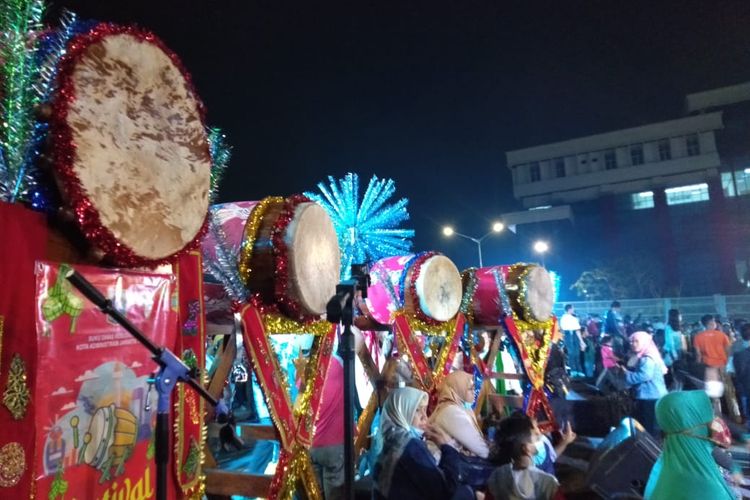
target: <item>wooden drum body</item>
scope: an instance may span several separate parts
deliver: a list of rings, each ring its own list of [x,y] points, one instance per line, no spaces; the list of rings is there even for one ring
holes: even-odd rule
[[[472,306],[473,319],[476,324],[490,326],[500,325],[504,316],[509,315],[528,322],[541,322],[549,320],[553,309],[554,294],[552,278],[547,270],[535,264],[517,264],[487,267],[474,270],[476,283]]]
[[[459,271],[449,258],[433,252],[420,253],[422,254],[391,257],[377,261],[370,268],[371,285],[368,289],[368,297],[366,301],[367,313],[379,323],[388,324],[393,322],[393,313],[401,310],[422,320],[435,323],[450,321],[457,314],[461,301],[461,279]]]

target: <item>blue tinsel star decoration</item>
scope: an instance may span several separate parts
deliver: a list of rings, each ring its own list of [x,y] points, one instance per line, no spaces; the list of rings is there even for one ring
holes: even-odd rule
[[[323,182],[316,184],[322,194],[306,192],[304,194],[324,208],[332,219],[338,238],[341,249],[341,274],[344,279],[351,277],[351,264],[370,262],[386,257],[408,253],[412,246],[413,230],[398,228],[401,223],[409,219],[406,197],[390,205],[389,200],[395,192],[395,182],[391,179],[379,179],[376,175],[371,178],[360,204],[359,199],[359,178],[357,174],[349,173],[344,178],[337,180],[328,175],[328,186]]]

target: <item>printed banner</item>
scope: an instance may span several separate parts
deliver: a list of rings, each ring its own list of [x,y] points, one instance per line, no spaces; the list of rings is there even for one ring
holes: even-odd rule
[[[36,385],[37,402],[35,459],[36,497],[47,499],[146,499],[155,497],[154,432],[156,416],[156,391],[149,389],[148,378],[157,368],[148,350],[127,332],[102,313],[63,278],[66,265],[37,262],[36,268],[36,301],[35,306],[39,370]],[[178,326],[175,279],[172,274],[134,273],[76,265],[76,270],[113,301],[114,306],[158,345],[174,346]]]

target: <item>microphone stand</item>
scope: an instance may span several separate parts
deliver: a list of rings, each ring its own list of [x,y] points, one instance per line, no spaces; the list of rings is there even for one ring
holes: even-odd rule
[[[361,297],[366,298],[370,281],[366,264],[352,264],[352,279],[342,281],[336,288],[336,295],[329,300],[326,309],[327,320],[332,323],[341,323],[344,327],[339,344],[338,353],[343,362],[344,382],[344,498],[348,500],[354,500],[354,472],[355,468],[354,445],[354,398],[356,393],[355,382],[355,349],[354,336],[351,329],[354,318],[354,298],[359,290]]]
[[[154,382],[158,397],[155,437],[156,481],[156,500],[167,500],[167,486],[169,454],[170,447],[169,418],[171,395],[178,381],[186,383],[202,397],[217,409],[217,413],[228,413],[226,406],[221,402],[212,397],[195,378],[198,374],[189,368],[173,353],[169,349],[156,345],[140,331],[119,311],[114,307],[112,301],[108,299],[91,283],[72,268],[65,277],[88,299],[92,302],[105,314],[114,320],[134,337],[152,353],[152,358],[160,367]]]
[[[354,338],[351,328],[353,321],[353,300],[358,283],[354,280],[346,280],[337,285],[336,294],[329,302],[327,306],[327,320],[333,323],[341,323],[344,327],[339,344],[338,353],[343,362],[344,390],[344,498],[348,500],[354,500],[354,422],[353,407],[355,376],[354,367]]]

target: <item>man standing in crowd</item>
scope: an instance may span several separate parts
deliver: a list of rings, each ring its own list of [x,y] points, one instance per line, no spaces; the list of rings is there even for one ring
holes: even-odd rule
[[[750,323],[746,323],[741,326],[741,347],[737,348],[733,355],[733,362],[735,374],[735,386],[737,395],[740,401],[743,414],[748,420],[747,424],[750,428],[750,418],[748,418],[748,403],[750,396]]]
[[[612,341],[613,349],[616,355],[621,357],[625,356],[626,347],[628,344],[626,336],[624,322],[620,310],[621,304],[617,301],[613,301],[606,315],[604,325],[604,332],[612,337]]]
[[[585,347],[580,340],[579,333],[581,326],[579,320],[575,314],[574,305],[566,304],[564,313],[560,319],[560,328],[564,334],[564,341],[568,357],[568,363],[571,372],[571,376],[582,376],[584,371],[581,364],[581,352]]]
[[[719,399],[723,393],[725,370],[731,345],[728,336],[716,328],[717,324],[713,315],[708,314],[701,317],[701,323],[705,329],[694,338],[694,346],[696,354],[696,361],[705,365],[704,379],[707,391],[712,398],[714,407],[717,414],[721,412]]]

